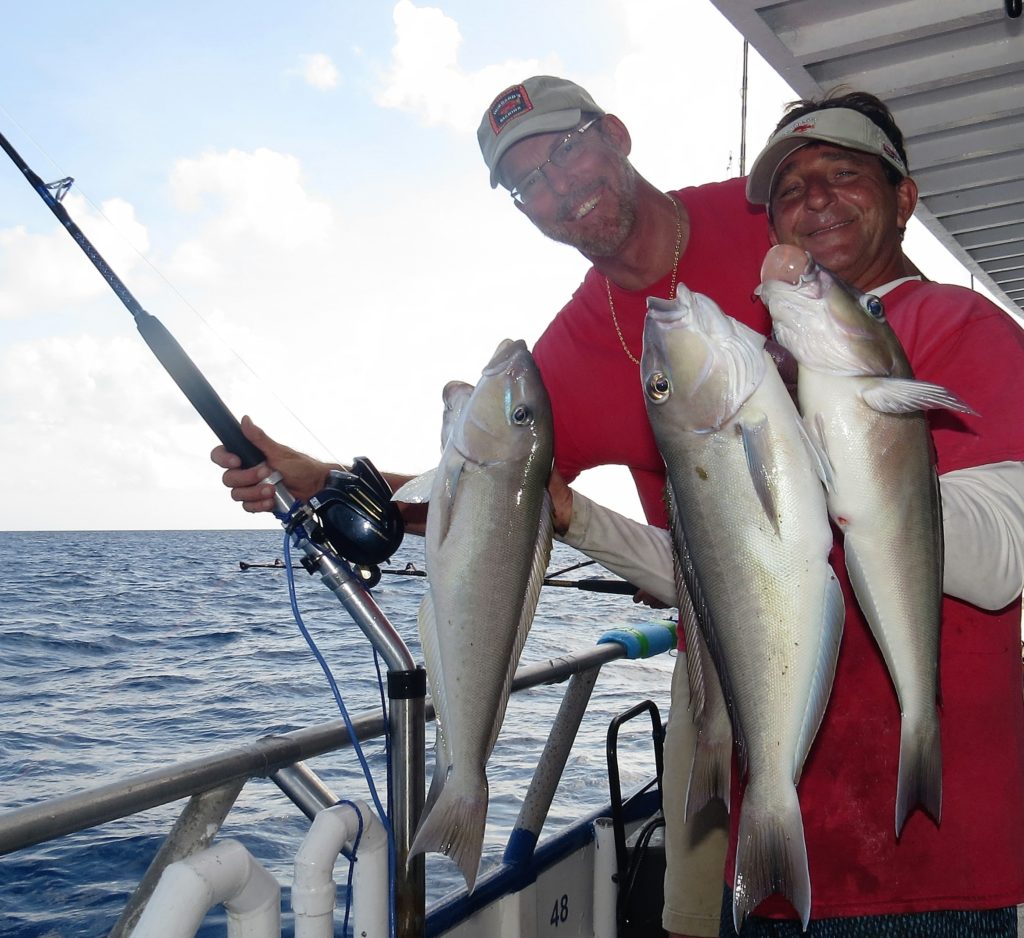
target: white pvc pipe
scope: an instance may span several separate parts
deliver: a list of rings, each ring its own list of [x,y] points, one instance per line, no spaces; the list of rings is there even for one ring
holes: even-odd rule
[[[291,893],[295,938],[333,938],[336,885],[332,878],[335,863],[342,847],[354,843],[362,820],[362,832],[356,854],[353,894],[354,934],[363,938],[387,938],[389,933],[388,856],[386,832],[374,813],[363,802],[354,802],[355,806],[339,805],[318,812],[296,856],[294,879]]]
[[[617,864],[613,821],[609,818],[602,817],[595,820],[593,900],[593,931],[595,938],[614,938],[617,934],[617,909],[618,887],[616,882],[617,876]]]
[[[210,908],[223,904],[228,912],[228,938],[281,938],[280,887],[276,879],[259,864],[240,843],[234,840],[224,840],[166,867],[132,934],[132,938],[193,938]]]

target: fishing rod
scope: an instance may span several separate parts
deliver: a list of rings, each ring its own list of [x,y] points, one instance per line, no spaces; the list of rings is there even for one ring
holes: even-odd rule
[[[309,541],[357,565],[374,566],[388,559],[401,541],[404,531],[398,507],[391,502],[391,489],[368,460],[358,456],[349,470],[331,472],[325,489],[309,500],[308,508],[299,509],[276,472],[263,481],[276,485],[275,512],[293,532],[303,528]],[[100,273],[134,318],[138,331],[155,356],[224,446],[240,458],[242,468],[252,468],[265,462],[264,454],[246,438],[238,421],[176,339],[157,318],[146,311],[60,203],[75,181],[70,177],[46,184],[29,166],[4,135],[0,133],[0,146]],[[303,561],[307,569],[320,561],[319,555]]]
[[[326,487],[303,504],[293,498],[277,472],[271,472],[262,483],[274,485],[274,513],[303,555],[302,564],[310,574],[318,573],[387,664],[388,716],[394,778],[389,771],[389,798],[396,849],[394,925],[398,938],[415,938],[425,932],[425,867],[422,855],[408,862],[408,852],[423,805],[426,670],[416,665],[406,645],[367,590],[379,576],[378,565],[389,559],[401,542],[405,530],[388,484],[368,459],[357,456],[349,470],[331,470]],[[134,317],[139,333],[169,375],[224,446],[240,458],[243,469],[264,464],[264,454],[244,436],[240,424],[183,348],[158,319],[145,310],[60,203],[75,181],[70,176],[48,184],[43,182],[1,132],[0,146]]]
[[[571,588],[586,591],[623,595],[633,595],[640,589],[626,580],[603,577],[561,578],[556,573],[543,579],[543,586]],[[253,569],[285,570],[289,567],[278,560],[272,563],[239,561],[239,569],[244,572]],[[408,567],[403,569],[380,569],[379,574],[427,578],[427,571]],[[586,564],[579,564],[567,569],[573,569]],[[294,564],[290,568],[295,569],[302,565]]]

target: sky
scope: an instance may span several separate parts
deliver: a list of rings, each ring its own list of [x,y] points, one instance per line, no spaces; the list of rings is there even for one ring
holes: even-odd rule
[[[0,50],[0,130],[42,179],[76,178],[63,204],[145,309],[159,318],[185,348],[235,415],[249,414],[275,438],[320,458],[343,462],[366,455],[382,470],[417,474],[437,464],[443,385],[453,378],[473,382],[504,337],[534,342],[580,281],[588,265],[574,250],[545,239],[514,208],[505,190],[491,190],[474,135],[481,115],[497,91],[532,74],[557,74],[577,81],[631,129],[633,163],[648,180],[666,190],[740,174],[742,39],[707,0],[443,0],[301,0],[297,2],[57,0],[48,4],[6,4]],[[129,313],[7,157],[0,154],[0,442],[9,493],[0,505],[0,530],[81,530],[274,528],[272,516],[250,516],[230,499],[208,454],[217,442],[145,346]],[[750,50],[746,136],[749,162],[795,94]],[[581,475],[579,490],[633,517],[643,517],[626,469],[610,467]],[[970,278],[919,225],[908,234],[908,252],[932,279],[968,284]]]

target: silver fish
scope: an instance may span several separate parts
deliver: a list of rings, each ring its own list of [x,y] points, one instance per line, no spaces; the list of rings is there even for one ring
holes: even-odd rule
[[[878,299],[850,288],[796,247],[779,245],[768,251],[762,270],[761,297],[769,307],[778,341],[792,352],[798,363],[798,396],[806,427],[827,465],[827,500],[832,519],[843,533],[846,564],[853,590],[883,655],[898,696],[902,719],[895,815],[897,837],[910,811],[918,804],[938,823],[941,815],[941,750],[937,696],[943,560],[941,511],[932,442],[923,409],[937,407],[971,410],[946,389],[914,380],[910,365]]]
[[[552,462],[552,421],[549,401],[538,370],[524,342],[502,341],[452,426],[430,489],[425,551],[429,588],[419,611],[419,626],[427,673],[444,748],[437,761],[446,774],[435,801],[421,819],[409,856],[429,851],[445,853],[458,864],[471,890],[478,874],[488,803],[488,786],[485,768],[502,723],[514,673],[533,618],[551,551],[552,519],[546,485]],[[414,500],[424,483],[416,480],[394,494],[397,500]]]
[[[673,538],[701,630],[711,652],[727,701],[746,789],[740,810],[733,911],[736,929],[764,897],[777,893],[789,898],[805,926],[810,916],[811,887],[796,783],[828,702],[845,614],[841,591],[827,560],[832,540],[819,473],[795,406],[764,346],[766,339],[726,315],[710,299],[680,286],[676,301],[649,299],[641,370],[650,423],[666,466],[670,495],[676,510]]]

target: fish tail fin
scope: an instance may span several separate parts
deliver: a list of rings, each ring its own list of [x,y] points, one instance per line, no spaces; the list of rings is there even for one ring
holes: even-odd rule
[[[460,868],[470,892],[474,889],[481,858],[488,803],[488,785],[484,773],[466,773],[453,770],[444,784],[433,807],[421,820],[409,852],[410,858],[422,853],[437,852],[450,857]]]
[[[941,817],[942,777],[942,760],[938,717],[933,709],[917,720],[906,713],[902,719],[895,820],[896,837],[900,836],[904,823],[915,806],[920,805],[938,825]]]
[[[731,736],[725,739],[708,738],[708,734],[699,731],[687,789],[684,817],[687,822],[699,811],[715,798],[721,799],[728,811],[730,804],[730,787],[732,751]]]
[[[733,900],[733,916],[735,928],[738,934],[746,917],[767,897],[777,894],[784,896],[798,912],[804,931],[808,925],[811,902],[811,889],[801,813],[795,785],[783,786],[778,799],[772,804],[756,791],[756,783],[752,783],[746,790],[740,814]]]

